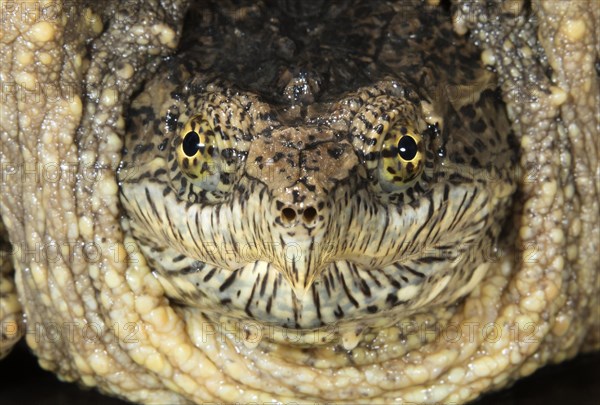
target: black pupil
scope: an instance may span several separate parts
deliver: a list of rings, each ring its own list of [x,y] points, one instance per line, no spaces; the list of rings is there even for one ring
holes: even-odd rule
[[[408,161],[414,159],[418,151],[417,145],[415,140],[410,136],[403,136],[398,143],[398,153],[401,158]]]
[[[183,152],[189,157],[194,156],[199,149],[199,145],[200,141],[199,136],[195,131],[190,131],[184,137],[182,146],[183,148]]]

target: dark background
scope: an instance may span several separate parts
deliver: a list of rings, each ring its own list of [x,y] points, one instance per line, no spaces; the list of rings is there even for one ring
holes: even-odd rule
[[[549,366],[514,384],[511,388],[484,396],[472,405],[496,405],[503,404],[514,405],[581,404],[600,405],[600,352],[580,356],[563,364]],[[103,396],[94,390],[83,390],[75,384],[62,383],[52,374],[43,370],[38,366],[37,361],[22,341],[8,357],[0,362],[0,405],[25,404],[49,405],[82,403],[104,405],[125,405],[123,401]]]

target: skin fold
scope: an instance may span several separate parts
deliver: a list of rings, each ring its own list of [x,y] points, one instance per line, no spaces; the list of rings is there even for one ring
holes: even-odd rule
[[[501,235],[503,254],[491,261],[483,279],[462,299],[450,305],[426,307],[401,319],[375,321],[358,330],[355,323],[292,334],[281,328],[263,328],[251,319],[235,322],[225,314],[172,304],[173,291],[156,276],[121,207],[117,172],[122,160],[128,105],[145,81],[155,75],[162,57],[175,53],[181,33],[187,1],[106,2],[100,9],[91,2],[1,2],[4,17],[0,40],[2,93],[0,147],[2,172],[0,216],[0,319],[1,325],[0,356],[5,356],[22,335],[37,356],[41,366],[69,380],[139,403],[240,402],[465,402],[491,390],[499,389],[549,363],[558,362],[600,347],[600,324],[598,264],[600,167],[598,157],[600,96],[598,72],[600,26],[597,7],[585,2],[534,1],[527,7],[520,1],[499,2],[486,6],[477,0],[452,4],[454,29],[481,49],[483,62],[494,68],[520,153],[512,171],[517,190],[512,210]]]

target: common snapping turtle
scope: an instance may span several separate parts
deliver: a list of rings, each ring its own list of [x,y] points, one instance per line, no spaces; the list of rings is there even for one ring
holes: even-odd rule
[[[317,402],[464,402],[488,390],[497,389],[549,362],[557,362],[599,346],[598,223],[598,21],[597,10],[582,3],[456,3],[452,7],[388,2],[294,3],[148,1],[117,3],[100,10],[90,3],[40,3],[36,12],[23,13],[26,3],[6,3],[2,42],[2,217],[11,245],[2,257],[2,353],[6,353],[23,332],[42,365],[60,376],[136,402]]]

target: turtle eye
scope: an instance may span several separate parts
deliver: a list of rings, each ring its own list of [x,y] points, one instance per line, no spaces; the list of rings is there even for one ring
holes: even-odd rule
[[[182,143],[182,150],[185,155],[189,158],[195,157],[196,153],[201,152],[201,149],[206,146],[200,143],[200,138],[197,132],[191,130],[184,135]]]
[[[418,153],[417,141],[414,136],[409,135],[405,135],[400,138],[397,145],[398,149],[398,154],[399,158],[406,162],[412,161],[417,157]]]
[[[380,168],[384,181],[392,184],[401,186],[409,183],[416,179],[421,173],[424,167],[424,148],[422,136],[411,128],[403,126],[399,126],[391,129],[386,136],[382,147]]]
[[[214,131],[207,120],[200,116],[194,116],[188,121],[179,135],[178,144],[176,148],[177,158],[181,171],[193,180],[198,180],[207,179],[217,174],[218,170],[215,164],[218,159],[218,154],[217,139]]]

